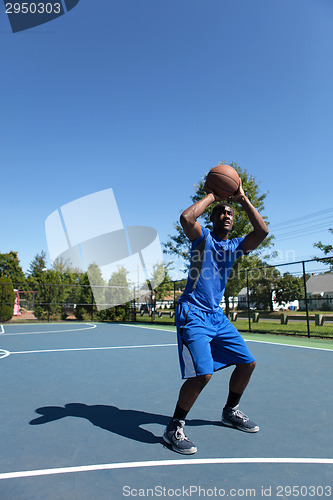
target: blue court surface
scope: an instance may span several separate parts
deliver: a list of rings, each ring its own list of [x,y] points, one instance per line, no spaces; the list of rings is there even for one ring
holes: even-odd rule
[[[333,443],[332,414],[333,350],[313,343],[303,347],[248,340],[248,344],[257,361],[257,367],[241,402],[240,408],[261,427],[258,434],[249,434],[220,425],[221,411],[226,399],[231,368],[216,372],[187,417],[186,432],[198,447],[198,452],[190,457],[177,454],[164,445],[161,437],[175,406],[181,383],[177,352],[175,331],[117,324],[57,324],[7,324],[0,329],[0,379],[2,399],[1,417],[0,500],[47,500],[149,498],[250,498],[328,498],[333,497]]]

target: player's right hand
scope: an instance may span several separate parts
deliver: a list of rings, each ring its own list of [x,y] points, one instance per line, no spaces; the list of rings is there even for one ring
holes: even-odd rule
[[[208,194],[212,193],[215,199],[213,200],[217,202],[222,201],[222,198],[217,195],[209,188],[208,188],[206,183],[205,182],[204,189],[207,194]]]

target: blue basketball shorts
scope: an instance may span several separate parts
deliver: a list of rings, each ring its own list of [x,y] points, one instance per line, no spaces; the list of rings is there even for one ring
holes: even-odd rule
[[[182,377],[184,379],[201,375],[212,374],[216,371],[231,365],[242,363],[247,364],[255,361],[244,340],[238,331],[224,314],[221,307],[216,313],[207,313],[186,302],[179,302],[177,306],[176,317],[179,359]]]

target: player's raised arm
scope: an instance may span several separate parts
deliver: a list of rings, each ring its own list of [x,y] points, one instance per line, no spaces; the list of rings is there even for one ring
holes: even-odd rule
[[[197,220],[203,213],[206,208],[212,203],[218,199],[211,191],[206,196],[186,209],[180,216],[180,222],[183,228],[186,235],[192,242],[201,236],[201,226]]]
[[[253,231],[248,234],[245,238],[243,242],[243,249],[245,254],[256,249],[265,238],[269,232],[268,228],[265,222],[259,213],[247,197],[244,192],[241,181],[240,180],[240,185],[238,190],[231,200],[238,201],[244,209],[248,216],[250,221],[253,226]]]

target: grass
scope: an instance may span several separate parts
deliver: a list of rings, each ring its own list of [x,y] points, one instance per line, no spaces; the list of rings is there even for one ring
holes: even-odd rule
[[[261,322],[255,323],[251,323],[251,332],[269,333],[289,335],[295,335],[308,336],[307,325],[306,321],[299,323],[289,323],[286,325],[279,324],[278,322],[270,322],[269,319]],[[333,325],[329,325],[317,326],[310,322],[310,336],[327,337],[333,337]],[[236,328],[241,331],[249,331],[249,324],[247,319],[239,319],[233,323]]]
[[[282,325],[276,320],[280,318],[281,314],[280,312],[278,313],[273,313],[270,317],[276,321],[269,321],[269,319],[260,320],[256,323],[251,322],[251,332],[300,336],[308,336],[307,323],[305,320],[305,313],[301,313],[298,315],[303,317],[304,321],[297,323],[290,322],[286,325]],[[310,321],[310,336],[326,338],[333,338],[333,323],[327,323],[322,326],[316,326],[313,321]],[[156,314],[154,323],[148,315],[143,316],[137,315],[137,322],[139,323],[167,325],[174,325],[175,323],[174,318],[170,318],[166,316],[159,318]],[[249,332],[249,324],[247,318],[239,318],[233,324],[240,332]],[[294,316],[293,311],[290,315]]]
[[[141,316],[137,314],[136,317],[136,322],[149,323],[168,324],[175,325],[175,319],[167,316],[162,316],[161,318],[156,315],[155,316],[155,321],[153,322],[151,318],[147,315]]]

